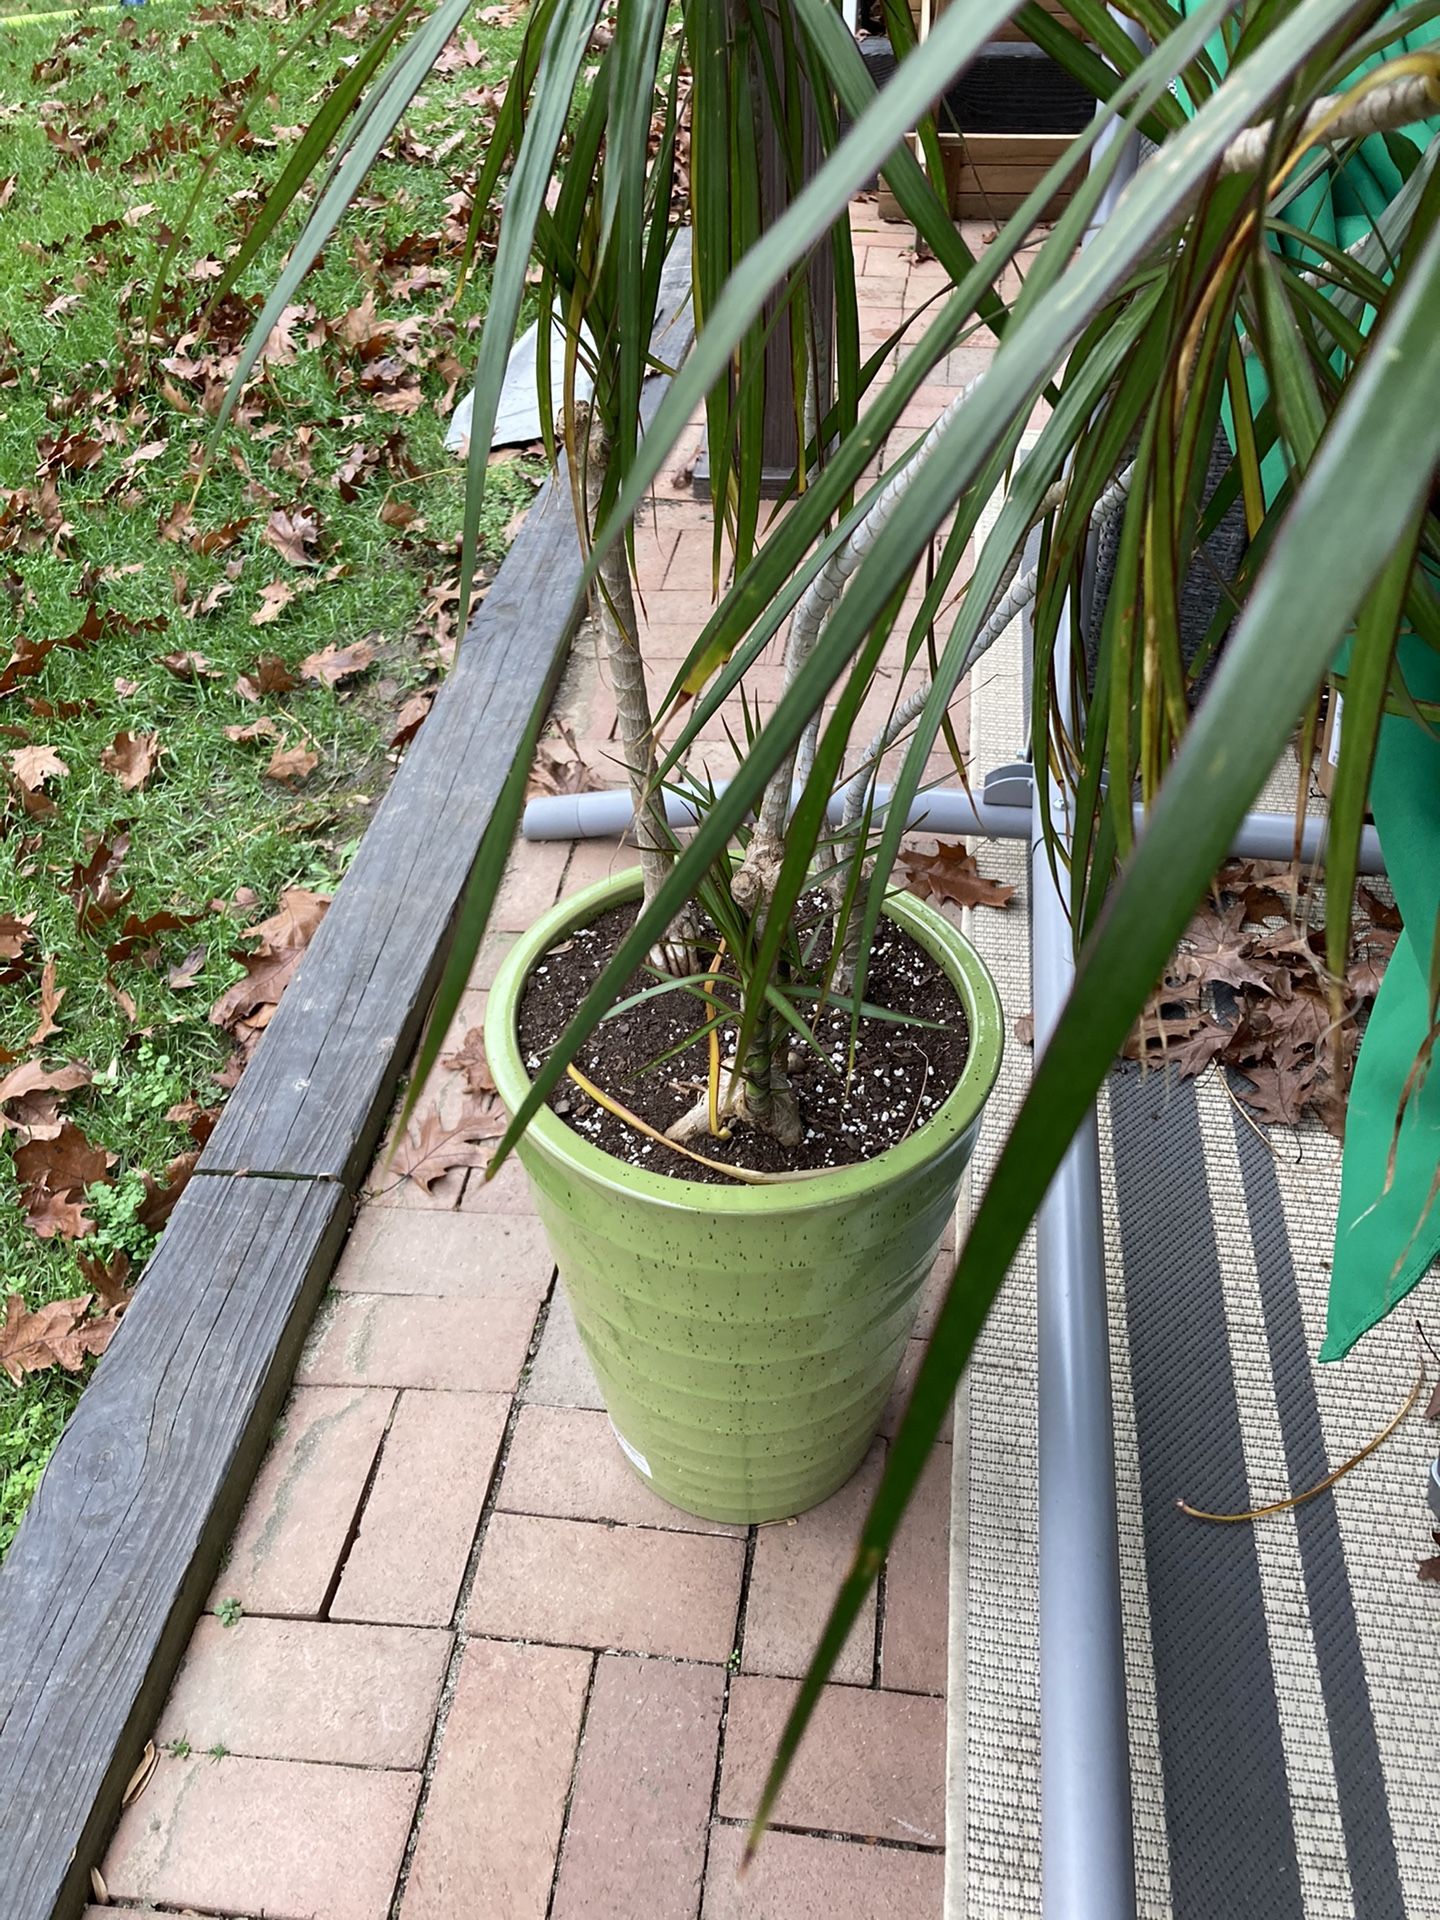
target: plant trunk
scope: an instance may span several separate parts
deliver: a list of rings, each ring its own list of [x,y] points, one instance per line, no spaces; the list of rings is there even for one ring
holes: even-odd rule
[[[658,775],[653,718],[647,690],[627,552],[623,541],[615,540],[601,560],[594,602],[602,655],[616,699],[621,751],[634,807],[633,830],[643,878],[643,906],[649,906],[670,871],[674,851]],[[585,538],[593,540],[610,459],[610,443],[599,420],[589,409],[581,409],[580,456],[584,462]],[[677,976],[694,969],[689,937],[681,921],[650,953],[651,964]]]

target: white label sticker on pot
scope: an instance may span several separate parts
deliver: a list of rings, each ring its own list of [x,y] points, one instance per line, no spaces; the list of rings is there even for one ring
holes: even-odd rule
[[[653,1477],[648,1461],[645,1456],[624,1437],[615,1426],[613,1420],[610,1423],[615,1437],[621,1449],[639,1472],[647,1478]]]
[[[1331,767],[1338,766],[1340,755],[1343,717],[1343,696],[1337,690],[1334,694],[1333,722],[1327,758]]]

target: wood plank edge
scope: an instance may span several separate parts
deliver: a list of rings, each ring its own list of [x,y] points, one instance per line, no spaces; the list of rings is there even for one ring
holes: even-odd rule
[[[292,1306],[279,1333],[269,1364],[211,1495],[199,1547],[186,1566],[174,1569],[173,1592],[149,1662],[135,1678],[134,1691],[93,1800],[68,1857],[61,1809],[44,1827],[45,1844],[54,1852],[43,1876],[54,1889],[45,1906],[11,1911],[6,1920],[76,1920],[91,1898],[91,1867],[98,1864],[120,1816],[122,1796],[153,1730],[207,1598],[291,1384],[305,1338],[333,1272],[350,1225],[352,1208],[345,1190],[335,1181],[307,1180],[317,1193],[332,1195],[331,1204],[309,1225],[310,1242]],[[22,1525],[6,1560],[7,1572],[24,1583],[27,1561],[42,1571],[52,1559],[43,1530]],[[66,1430],[83,1429],[86,1397],[82,1394]],[[6,1860],[0,1883],[13,1887],[18,1876],[14,1861]],[[232,1185],[254,1191],[251,1179],[231,1175]],[[17,1551],[23,1554],[18,1574],[8,1564]],[[224,1229],[217,1216],[210,1226],[217,1239]],[[6,1820],[18,1823],[18,1809],[12,1806]],[[213,1197],[214,1181],[205,1182],[206,1199]]]

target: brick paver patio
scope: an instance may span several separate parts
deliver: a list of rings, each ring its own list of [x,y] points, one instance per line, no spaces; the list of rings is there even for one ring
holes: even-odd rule
[[[124,1815],[102,1868],[111,1901],[271,1920],[940,1920],[942,1904],[950,1444],[939,1445],[880,1585],[828,1690],[754,1871],[737,1882],[739,1849],[775,1739],[846,1561],[919,1349],[918,1337],[876,1446],[850,1487],[798,1521],[749,1530],[703,1523],[667,1507],[633,1475],[615,1446],[517,1165],[491,1184],[458,1170],[430,1192],[382,1180],[360,1213],[213,1595],[235,1622],[203,1618],[154,1736],[163,1753],[150,1784]],[[637,541],[657,679],[683,655],[709,608],[709,511],[667,484]],[[613,843],[522,845],[457,1026],[475,1027],[506,941],[560,896],[631,860]],[[872,348],[942,277],[909,259],[906,228],[884,226],[858,204],[863,335]],[[597,770],[612,751],[613,702],[582,639],[557,704]],[[930,387],[905,422],[908,439],[952,390]],[[712,773],[728,771],[731,754],[718,727],[703,756]],[[984,363],[979,349],[951,356],[956,385]],[[755,676],[762,702],[774,702],[778,665]]]

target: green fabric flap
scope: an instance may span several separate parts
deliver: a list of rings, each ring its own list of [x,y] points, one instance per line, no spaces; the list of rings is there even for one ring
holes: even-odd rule
[[[1320,1360],[1338,1359],[1411,1290],[1440,1251],[1440,1196],[1433,1189],[1440,1158],[1440,1060],[1410,1097],[1397,1141],[1394,1126],[1407,1079],[1431,1024],[1429,997],[1430,951],[1440,913],[1440,742],[1412,720],[1387,715],[1382,724],[1371,788],[1371,804],[1404,927],[1381,986],[1361,1045],[1348,1103],[1340,1200],[1325,1338]],[[1412,696],[1440,700],[1440,659],[1419,640],[1401,642],[1400,661]],[[1386,1183],[1392,1144],[1395,1148],[1394,1174]]]

